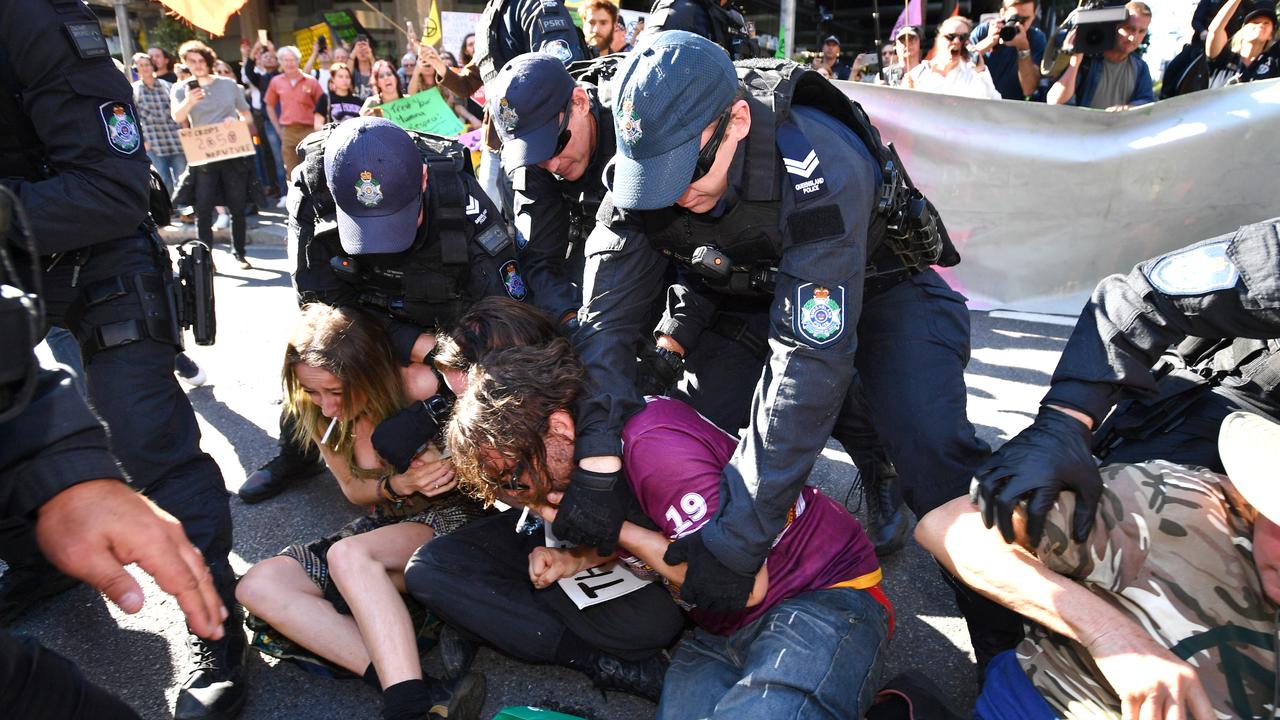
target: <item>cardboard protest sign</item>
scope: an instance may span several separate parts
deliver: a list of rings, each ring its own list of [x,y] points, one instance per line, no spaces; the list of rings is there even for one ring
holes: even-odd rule
[[[328,48],[331,54],[334,44],[332,31],[326,23],[318,23],[294,32],[295,44],[301,54],[300,67],[306,64],[311,54],[317,37],[324,37]]]
[[[247,124],[242,120],[189,128],[179,129],[179,139],[189,166],[196,166],[227,159],[254,155],[255,151],[252,137]]]
[[[462,62],[461,51],[465,35],[475,33],[480,17],[480,13],[445,11],[441,13],[443,49],[453,52],[459,61]]]
[[[469,132],[460,135],[457,140],[473,152],[481,150],[483,145],[482,129],[478,128]]]
[[[427,90],[380,105],[384,117],[405,129],[431,133],[454,138],[467,128],[444,99],[438,88],[432,88]]]

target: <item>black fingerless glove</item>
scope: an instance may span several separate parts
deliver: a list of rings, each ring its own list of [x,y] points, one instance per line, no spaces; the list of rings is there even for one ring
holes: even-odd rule
[[[688,564],[685,581],[680,590],[681,598],[691,604],[703,609],[715,612],[730,612],[743,609],[754,586],[755,579],[754,574],[742,574],[725,566],[705,545],[700,532],[677,539],[668,547],[663,559],[668,565]]]
[[[1086,539],[1094,521],[1103,486],[1096,462],[1091,453],[1092,433],[1082,422],[1056,409],[1042,407],[1034,422],[995,452],[977,472],[971,499],[978,504],[985,525],[989,528],[996,523],[1007,542],[1014,542],[1012,516],[1019,502],[1026,500],[1027,535],[1033,547],[1040,542],[1046,517],[1061,491],[1073,491],[1077,495],[1072,522],[1072,539],[1080,543]]]
[[[614,473],[597,473],[577,467],[572,472],[569,485],[562,498],[552,529],[557,538],[580,545],[595,547],[604,556],[614,552],[622,524],[632,497],[630,490],[621,470]]]
[[[451,403],[443,395],[435,395],[425,401],[416,402],[398,413],[387,418],[377,425],[371,437],[372,444],[377,453],[400,473],[407,471],[413,459],[425,450],[429,444],[440,439],[441,431],[451,412]]]

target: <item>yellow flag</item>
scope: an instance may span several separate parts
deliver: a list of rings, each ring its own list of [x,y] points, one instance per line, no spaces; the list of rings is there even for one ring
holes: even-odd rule
[[[439,48],[443,42],[442,31],[442,27],[437,0],[432,0],[428,16],[424,20],[424,25],[421,43]]]

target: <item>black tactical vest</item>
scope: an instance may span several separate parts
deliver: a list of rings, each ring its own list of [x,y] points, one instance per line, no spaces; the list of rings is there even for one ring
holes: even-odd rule
[[[759,57],[759,49],[755,40],[751,37],[744,17],[740,10],[732,5],[723,6],[715,0],[656,0],[651,9],[646,28],[656,30],[683,30],[700,35],[723,47],[734,61]]]
[[[0,178],[20,178],[31,181],[39,181],[47,178],[53,174],[47,163],[46,151],[30,119],[23,108],[21,88],[17,78],[13,72],[13,65],[6,48],[0,45]]]
[[[348,258],[341,246],[336,225],[336,206],[328,190],[323,165],[323,146],[335,125],[330,125],[309,135],[299,146],[303,173],[303,193],[314,210],[316,227],[311,242],[323,243],[326,257],[334,258],[334,273],[357,289],[360,303],[383,311],[403,321],[426,328],[448,328],[475,300],[466,296],[471,271],[468,246],[475,229],[464,213],[469,199],[461,174],[473,174],[467,149],[448,138],[408,130],[428,167],[427,228],[407,251],[391,255],[370,255]],[[504,251],[514,254],[505,232],[498,238],[475,237],[476,242],[493,244],[485,248],[492,256]]]
[[[784,172],[778,159],[777,128],[788,119],[792,104],[816,107],[848,126],[863,143],[882,170],[881,200],[869,226],[867,277],[895,281],[935,263],[946,267],[958,263],[959,259],[935,210],[909,183],[892,149],[885,146],[863,109],[814,71],[789,61],[758,59],[735,63],[752,117],[751,129],[745,141],[743,179],[736,205],[718,219],[691,213],[677,207],[638,213],[653,247],[696,270],[693,255],[702,246],[712,246],[730,258],[735,273],[753,274],[774,272],[783,252],[783,237],[779,222]],[[769,283],[730,281],[725,291],[765,295],[773,294]],[[917,203],[911,223],[903,219],[913,201]],[[612,207],[603,207],[600,215],[612,214]]]

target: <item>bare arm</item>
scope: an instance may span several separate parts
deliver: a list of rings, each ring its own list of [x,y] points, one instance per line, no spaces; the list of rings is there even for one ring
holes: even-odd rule
[[[966,498],[959,498],[932,511],[919,521],[915,532],[916,540],[956,577],[985,596],[1039,624],[1084,646],[1091,654],[1105,678],[1121,700],[1124,718],[1167,716],[1164,709],[1185,708],[1195,717],[1205,720],[1215,717],[1211,704],[1192,667],[1169,652],[1134,621],[1082,585],[1052,571],[1023,546],[1005,544],[997,531],[985,528],[979,513]],[[1025,542],[1025,528],[1017,527],[1019,540]]]
[[[1227,46],[1230,40],[1227,31],[1227,27],[1241,0],[1228,0],[1219,10],[1210,24],[1207,32],[1208,36],[1206,40],[1206,56],[1210,59],[1216,58]]]
[[[678,586],[684,583],[688,564],[668,565],[663,559],[669,544],[667,538],[657,531],[647,530],[628,521],[623,524],[619,537],[619,544],[637,558],[643,561],[670,582]],[[746,602],[746,607],[754,607],[763,601],[768,588],[767,562],[760,567],[756,575],[755,584]]]
[[[1019,57],[1017,61],[1018,72],[1020,84],[1025,96],[1028,96],[1034,93],[1039,82],[1040,78],[1040,71],[1038,65],[1031,56],[1025,58]]]
[[[1077,75],[1082,56],[1077,54],[1072,56],[1067,68],[1049,90],[1047,98],[1047,104],[1066,104],[1074,97]]]

